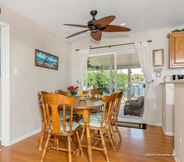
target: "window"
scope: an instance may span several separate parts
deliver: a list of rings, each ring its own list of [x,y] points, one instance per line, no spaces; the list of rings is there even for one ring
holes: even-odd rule
[[[88,71],[86,77],[85,82],[88,88],[93,86],[97,87],[104,93],[109,93],[115,88],[113,82],[114,84],[113,78],[115,65],[114,64],[114,55],[101,55],[97,56],[93,56],[88,58]]]
[[[108,55],[102,55],[92,56],[88,58],[88,71],[85,78],[85,82],[87,87],[91,87],[94,86],[100,88],[103,93],[109,93],[116,90],[122,90],[127,99],[136,96],[143,96],[144,94],[144,76],[140,67],[137,55],[133,54],[110,54]]]
[[[110,70],[114,69],[114,55],[110,54],[112,55],[105,55],[93,56],[88,58],[88,70]]]

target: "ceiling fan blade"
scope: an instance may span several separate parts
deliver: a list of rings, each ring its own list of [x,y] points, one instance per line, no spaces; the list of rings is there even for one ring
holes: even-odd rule
[[[78,27],[84,28],[88,28],[88,26],[87,25],[83,25],[73,24],[64,24],[65,26]]]
[[[101,31],[106,32],[127,32],[131,30],[132,29],[130,29],[126,27],[114,25],[107,25],[105,29]]]
[[[68,37],[65,38],[67,39],[73,37],[86,32],[90,30],[88,29],[86,30],[84,30],[73,34],[68,36]]]
[[[102,27],[104,27],[110,24],[116,17],[114,16],[109,16],[96,20],[96,25]]]
[[[102,31],[91,31],[91,36],[94,40],[99,41],[101,40],[102,35]]]

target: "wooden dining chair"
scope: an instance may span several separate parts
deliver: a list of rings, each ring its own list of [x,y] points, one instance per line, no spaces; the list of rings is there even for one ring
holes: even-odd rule
[[[103,117],[106,130],[106,135],[107,135],[111,145],[114,151],[115,149],[115,145],[113,141],[113,137],[111,131],[111,125],[113,117],[113,112],[114,100],[115,96],[113,95],[109,96],[104,96],[103,95],[102,100],[105,104],[104,110],[103,110],[104,112],[103,113],[104,117]]]
[[[45,107],[43,99],[43,94],[48,94],[48,92],[44,91],[40,91],[38,94],[39,107],[40,109],[42,122],[41,129],[41,136],[39,140],[39,151],[42,151],[42,147],[44,142],[44,140],[47,134],[48,133],[46,128],[47,126],[47,121]]]
[[[95,115],[94,114],[90,116],[89,124],[90,130],[92,130],[96,132],[99,132],[100,137],[98,138],[94,137],[94,138],[99,140],[99,138],[102,144],[102,147],[92,146],[93,151],[94,150],[103,151],[105,155],[106,161],[109,162],[109,158],[107,149],[106,144],[105,137],[107,136],[113,148],[113,146],[114,146],[110,130],[109,126],[110,127],[112,115],[113,97],[111,96],[106,96],[102,97],[104,104],[104,105],[101,109],[103,110]],[[81,140],[82,142],[85,131],[83,131],[82,130]]]
[[[120,131],[118,127],[118,117],[121,105],[122,95],[123,97],[123,92],[116,92],[112,94],[114,102],[113,100],[113,104],[112,114],[111,125],[111,134],[113,138],[114,143],[116,143],[117,148],[120,146],[122,139]],[[118,142],[114,142],[117,141],[116,134],[118,135],[119,140]]]
[[[73,110],[76,103],[76,99],[72,97],[69,97],[57,94],[44,94],[43,97],[45,104],[47,115],[46,114],[47,120],[48,121],[50,121],[47,126],[48,130],[48,134],[41,158],[41,162],[43,162],[47,150],[50,142],[51,136],[52,136],[58,139],[59,141],[60,137],[67,137],[67,141],[68,145],[67,150],[66,148],[62,148],[57,145],[56,147],[53,147],[54,149],[62,151],[68,152],[68,161],[71,162],[72,162],[72,136],[76,135],[79,149],[81,153],[83,153],[82,148],[80,142],[79,134],[78,132],[80,124],[74,121],[73,120]],[[70,116],[69,120],[66,119],[66,113],[69,112]],[[63,118],[60,121],[60,111],[62,111]]]

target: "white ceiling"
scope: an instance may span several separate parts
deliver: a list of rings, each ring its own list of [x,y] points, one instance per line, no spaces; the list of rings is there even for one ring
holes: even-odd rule
[[[97,9],[99,13],[97,17],[98,18],[109,15],[115,15],[117,17],[113,24],[120,24],[125,22],[133,31],[141,31],[149,29],[170,26],[174,26],[184,24],[183,18],[184,12],[183,5],[184,7],[184,0],[28,0],[0,0],[0,4],[1,4],[18,12],[18,13],[28,17],[35,21],[37,23],[43,25],[53,32],[60,32],[66,36],[70,34],[79,30],[75,28],[69,27],[65,27],[61,24],[67,23],[71,23],[84,24],[91,18],[88,12],[92,9]],[[110,36],[114,36],[111,32]]]

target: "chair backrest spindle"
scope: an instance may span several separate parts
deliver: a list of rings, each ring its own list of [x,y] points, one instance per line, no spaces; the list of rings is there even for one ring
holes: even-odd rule
[[[39,103],[42,119],[43,126],[44,130],[46,127],[47,129],[49,124],[47,123],[49,123],[48,118],[49,115],[47,111],[46,112],[46,108],[43,97],[44,94],[48,94],[49,92],[44,91],[40,91],[38,94]]]
[[[113,118],[114,122],[117,122],[120,109],[121,105],[122,95],[123,97],[123,92],[116,92],[112,94],[114,96],[113,111]]]
[[[112,118],[113,104],[113,96],[112,95],[110,96],[103,96],[102,99],[103,103],[104,102],[103,118],[102,122],[103,120],[105,124],[109,124],[110,123]]]

